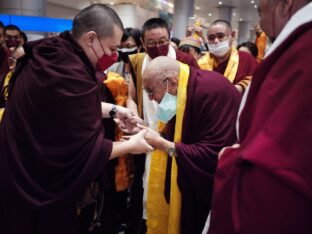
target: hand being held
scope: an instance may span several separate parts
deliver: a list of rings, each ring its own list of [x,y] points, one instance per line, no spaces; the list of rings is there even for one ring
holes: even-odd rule
[[[135,135],[124,138],[124,139],[128,139],[131,149],[131,153],[134,154],[139,154],[154,150],[152,146],[148,144],[144,137],[147,131],[148,130],[144,129],[142,130],[136,134]]]

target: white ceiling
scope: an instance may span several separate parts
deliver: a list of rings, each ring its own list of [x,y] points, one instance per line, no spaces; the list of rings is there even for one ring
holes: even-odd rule
[[[253,25],[257,24],[258,20],[259,20],[256,6],[260,0],[195,0],[194,12],[196,16],[204,18],[207,23],[211,22],[219,18],[218,7],[222,6],[229,6],[233,7],[232,14],[232,24],[234,29],[237,29],[239,21],[248,21]],[[174,0],[136,0],[132,1],[128,0],[65,0],[47,0],[48,2],[60,5],[79,10],[93,3],[119,4],[124,3],[128,3],[137,4],[144,8],[148,8],[151,10],[156,9],[156,7],[161,7],[165,8],[173,13],[173,6]],[[222,1],[222,5],[218,4]]]

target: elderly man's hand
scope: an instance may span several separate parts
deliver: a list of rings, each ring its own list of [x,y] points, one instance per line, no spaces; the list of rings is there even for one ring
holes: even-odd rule
[[[145,126],[138,124],[138,127],[146,130],[145,136],[144,137],[147,142],[156,149],[163,150],[164,150],[165,145],[164,144],[164,138],[162,138],[160,134],[156,131],[146,126]]]
[[[118,126],[124,133],[129,134],[134,134],[140,131],[142,129],[137,126],[137,124],[140,124],[145,125],[144,121],[140,118],[132,113],[129,109],[119,106],[117,108],[117,114],[115,119],[114,120]]]

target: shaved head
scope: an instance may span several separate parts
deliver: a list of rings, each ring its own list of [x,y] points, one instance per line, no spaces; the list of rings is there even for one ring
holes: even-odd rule
[[[145,70],[144,74],[143,75],[143,84],[146,82],[157,82],[162,80],[167,77],[172,76],[178,76],[179,70],[179,62],[166,56],[159,56],[151,61]]]

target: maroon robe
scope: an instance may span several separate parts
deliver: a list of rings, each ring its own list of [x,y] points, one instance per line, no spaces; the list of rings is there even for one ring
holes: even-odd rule
[[[235,78],[233,82],[234,85],[238,83],[242,80],[246,78],[246,76],[253,76],[254,72],[258,65],[258,63],[256,59],[250,54],[246,52],[242,51],[238,51],[239,58],[239,62],[237,72]],[[221,74],[224,74],[225,71],[229,60],[227,60],[222,63],[217,66],[219,67],[214,68],[214,72],[215,71]]]
[[[243,234],[312,234],[312,152],[311,148],[312,132],[312,67],[307,64],[312,58],[312,21],[299,27],[284,40],[281,45],[260,64],[253,78],[245,107],[240,118],[240,148],[226,150],[219,162],[216,174],[209,234],[232,234],[236,233]]]
[[[175,50],[176,54],[176,60],[177,60],[186,64],[190,66],[190,67],[194,67],[195,68],[200,69],[200,68],[195,58],[191,55],[186,53],[179,50]]]
[[[178,167],[178,183],[182,196],[181,227],[181,232],[187,234],[195,234],[200,233],[203,229],[210,207],[214,175],[217,164],[218,153],[224,146],[235,143],[236,139],[235,128],[235,123],[240,100],[240,95],[233,85],[224,77],[218,73],[214,72],[190,68],[190,75],[187,90],[187,99],[182,129],[182,138],[181,143],[175,144],[177,154],[176,158]],[[172,139],[175,125],[174,121],[169,121],[169,130]]]
[[[101,121],[101,109],[99,91],[99,84],[95,76],[93,67],[83,50],[74,40],[68,31],[56,37],[29,43],[24,46],[26,54],[23,58],[24,64],[21,73],[18,68],[16,72],[17,76],[13,90],[6,105],[6,109],[0,127],[0,225],[3,233],[43,234],[63,234],[75,233],[76,210],[75,202],[80,199],[88,185],[97,177],[103,174],[112,149],[112,141],[104,139],[104,132]]]

